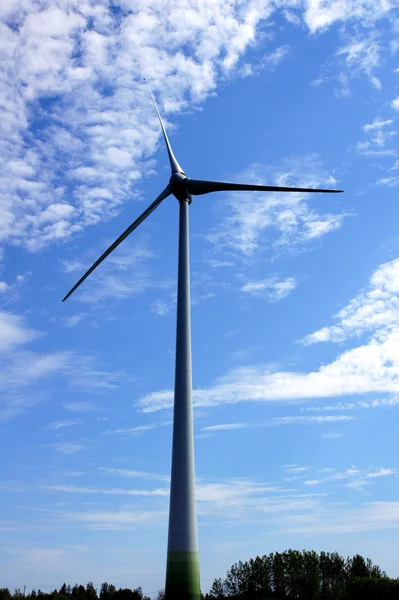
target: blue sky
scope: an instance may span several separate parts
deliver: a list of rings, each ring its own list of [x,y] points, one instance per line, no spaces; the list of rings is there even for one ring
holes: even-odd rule
[[[66,582],[109,581],[118,586],[142,586],[150,596],[163,586],[165,569],[173,388],[178,204],[172,196],[62,305],[61,299],[82,273],[163,189],[170,173],[155,111],[142,77],[151,80],[177,158],[190,177],[282,185],[344,188],[344,195],[262,194],[217,194],[195,198],[190,210],[192,285],[193,371],[200,557],[203,591],[235,561],[291,547],[365,554],[393,576],[397,576],[398,491],[399,265],[398,208],[399,14],[390,0],[183,1],[146,0],[131,2],[37,2],[14,0],[0,6],[1,118],[0,425],[1,480],[0,525],[0,586],[50,589]]]

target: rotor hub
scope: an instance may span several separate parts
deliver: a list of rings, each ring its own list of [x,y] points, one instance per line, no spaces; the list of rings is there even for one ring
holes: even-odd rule
[[[173,195],[180,201],[188,201],[189,204],[191,204],[192,198],[187,189],[187,178],[184,172],[176,172],[171,175],[169,182],[171,189]]]

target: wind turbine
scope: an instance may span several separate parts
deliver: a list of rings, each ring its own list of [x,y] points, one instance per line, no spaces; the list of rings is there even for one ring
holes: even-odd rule
[[[257,185],[200,180],[188,178],[175,157],[153,95],[149,87],[150,93],[158,116],[170,162],[171,174],[168,184],[154,201],[117,239],[84,274],[63,299],[63,303],[83,282],[168,196],[173,195],[179,202],[179,238],[178,261],[177,302],[177,322],[176,345],[172,461],[165,596],[165,600],[200,600],[200,581],[198,551],[195,486],[193,419],[192,402],[192,372],[191,349],[189,245],[188,208],[192,201],[192,197],[218,191],[250,191],[339,193],[343,190],[314,189]]]

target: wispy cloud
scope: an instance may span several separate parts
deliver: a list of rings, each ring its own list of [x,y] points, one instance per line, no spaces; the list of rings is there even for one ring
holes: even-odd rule
[[[69,427],[81,424],[83,422],[80,420],[65,420],[61,421],[55,421],[48,424],[45,428],[45,429],[50,430],[58,430],[65,427]]]
[[[356,149],[360,154],[370,156],[389,156],[397,154],[396,148],[392,148],[386,147],[389,143],[397,134],[396,130],[393,129],[393,119],[388,119],[384,120],[380,118],[376,118],[372,123],[367,124],[363,126],[364,131],[367,135],[366,141],[358,142]]]
[[[364,0],[361,2],[347,2],[347,0],[336,0],[335,2],[326,4],[323,0],[315,0],[306,4],[305,13],[305,21],[312,33],[330,27],[335,23],[341,23],[357,21],[368,27],[372,26],[375,22],[384,17],[388,17],[393,4],[389,2],[376,2],[373,0]]]
[[[157,316],[162,316],[160,317],[168,316],[170,312],[170,306],[164,301],[158,299],[158,300],[154,301],[151,306],[151,311]]]
[[[330,363],[320,366],[317,370],[306,373],[271,369],[270,367],[245,367],[233,369],[211,387],[193,391],[194,406],[213,406],[225,404],[232,404],[245,401],[261,402],[270,401],[287,401],[296,399],[337,397],[351,394],[362,395],[370,393],[386,394],[399,393],[399,328],[393,326],[392,330],[377,333],[368,343],[344,352]],[[143,412],[151,412],[172,407],[173,392],[164,390],[146,395],[139,400],[138,405]]]
[[[55,388],[63,382],[65,386],[81,390],[90,389],[91,394],[96,390],[103,393],[116,388],[125,375],[119,372],[111,372],[104,369],[95,357],[87,355],[82,355],[69,351],[40,352],[28,350],[22,347],[43,334],[26,326],[23,318],[14,314],[2,312],[0,316],[0,372],[0,420],[5,421],[24,413],[30,408],[50,398]]]
[[[399,177],[394,177],[390,176],[392,177],[384,177],[377,180],[377,184],[380,185],[384,185],[390,187],[395,187],[399,186]]]
[[[83,317],[82,315],[70,315],[72,316],[64,317],[63,319],[63,323],[64,323],[66,327],[73,327],[77,325],[78,323],[82,321]]]
[[[399,503],[394,501],[376,501],[364,503],[357,507],[350,506],[346,508],[332,504],[318,507],[312,514],[296,515],[289,516],[276,528],[275,533],[282,533],[314,535],[335,535],[369,531],[390,530],[399,527]]]
[[[371,480],[382,477],[392,476],[396,474],[397,470],[392,468],[384,468],[364,470],[358,469],[353,466],[344,472],[339,472],[331,474],[321,479],[310,479],[305,481],[303,485],[314,486],[334,482],[343,482],[346,487],[363,491],[365,486],[371,483]]]
[[[97,495],[112,495],[135,496],[169,496],[169,488],[161,489],[147,490],[115,488],[109,488],[89,487],[69,485],[57,485],[43,484],[41,487],[42,489],[54,492],[60,492],[70,494]]]
[[[346,68],[340,75],[341,85],[341,91],[348,94],[347,85],[347,81],[362,74],[366,75],[377,89],[381,89],[381,82],[375,74],[376,69],[378,68],[381,60],[382,52],[381,42],[376,31],[371,30],[359,32],[356,35],[350,34],[341,47],[337,50],[336,55],[344,64]]]
[[[360,408],[377,408],[383,406],[396,406],[399,402],[399,397],[393,397],[391,398],[381,398],[368,401],[363,400],[355,402],[347,402],[343,403],[339,402],[334,405],[322,405],[318,406],[302,407],[300,410],[304,412],[316,412],[337,411],[354,410]]]
[[[271,419],[269,423],[273,425],[305,424],[310,423],[322,424],[336,422],[343,422],[355,420],[355,417],[346,415],[326,415],[313,417],[303,416],[299,415],[295,416],[278,417]]]
[[[77,401],[63,403],[63,407],[67,410],[72,412],[83,413],[89,412],[98,411],[99,409],[98,405],[92,401],[87,400]]]
[[[399,111],[399,97],[396,97],[391,103],[392,108],[395,110]]]
[[[294,277],[289,277],[284,279],[273,278],[269,278],[262,280],[249,282],[242,286],[241,290],[254,296],[262,298],[266,298],[273,302],[279,301],[289,295],[295,288],[297,283]]]
[[[0,352],[8,352],[19,346],[24,345],[38,337],[40,333],[26,326],[24,318],[18,315],[8,312],[0,311]]]
[[[172,423],[172,421],[164,421],[158,422],[145,424],[132,427],[120,428],[112,430],[107,430],[103,432],[104,435],[111,436],[129,436],[138,434],[156,429],[160,427],[166,426],[170,426]]]
[[[334,415],[308,416],[297,415],[293,416],[274,417],[267,421],[256,423],[234,423],[220,424],[202,427],[201,431],[213,432],[216,431],[232,430],[263,427],[276,426],[295,424],[320,424],[336,422],[351,421],[355,419],[355,417],[346,415]]]
[[[8,420],[22,414],[32,407],[47,399],[51,393],[51,387],[42,385],[47,379],[47,383],[53,376],[66,377],[74,360],[70,352],[39,353],[19,349],[0,356],[1,373],[0,378],[0,391],[2,395],[0,401],[0,420]]]
[[[246,77],[255,75],[260,73],[261,71],[268,70],[270,71],[275,69],[281,62],[285,60],[290,56],[291,52],[291,46],[287,44],[280,46],[270,53],[266,53],[259,62],[255,65],[248,63],[243,64],[239,71],[240,75]]]
[[[65,455],[70,455],[74,454],[79,451],[85,449],[85,446],[79,443],[74,442],[70,442],[62,441],[64,442],[60,442],[53,444],[53,448],[58,452]]]
[[[252,426],[254,426],[248,423],[228,423],[226,424],[220,424],[209,426],[207,426],[200,429],[203,431],[216,431],[233,430],[247,428]]]
[[[318,212],[310,206],[311,196],[300,193],[282,193],[252,194],[250,202],[251,210],[247,209],[244,193],[229,195],[225,208],[227,215],[223,223],[207,236],[219,252],[224,249],[234,250],[248,257],[258,250],[261,243],[263,250],[276,253],[284,248],[293,247],[316,239],[340,227],[346,214],[335,214]],[[265,166],[252,165],[243,173],[239,175],[239,180],[256,183],[267,182],[280,186],[307,187],[336,187],[336,179],[325,172],[317,156],[311,155],[290,159],[278,167],[265,169]],[[303,167],[306,163],[307,179],[303,178]],[[264,240],[267,231],[267,242]]]
[[[171,282],[151,276],[149,261],[155,257],[154,253],[148,248],[146,244],[139,241],[133,244],[129,243],[125,244],[112,253],[108,258],[93,274],[75,297],[79,300],[95,306],[106,300],[120,300],[140,294],[149,289],[167,289],[171,287]],[[76,266],[80,263],[62,263],[69,273],[74,273],[74,279],[82,274],[94,260],[93,256],[87,261],[87,265],[81,269]]]
[[[288,473],[296,474],[298,473],[302,473],[309,470],[311,466],[304,466],[292,464],[287,464],[289,465],[283,465],[283,469]]]
[[[328,341],[342,341],[350,337],[359,335],[365,331],[386,330],[390,332],[399,320],[399,304],[398,300],[399,278],[399,259],[395,259],[379,266],[371,276],[366,290],[360,293],[333,317],[338,324],[322,328],[304,338],[304,344],[310,344]]]
[[[99,471],[107,475],[113,475],[125,478],[133,478],[157,480],[167,482],[171,481],[169,475],[164,475],[160,474],[134,470],[121,468],[99,467]]]

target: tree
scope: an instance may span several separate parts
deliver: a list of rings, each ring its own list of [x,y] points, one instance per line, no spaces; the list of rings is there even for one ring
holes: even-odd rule
[[[249,573],[247,594],[252,598],[263,598],[269,596],[272,591],[272,579],[271,575],[272,569],[272,559],[266,555],[262,557],[257,556],[255,559],[250,559],[249,564]]]
[[[8,588],[0,588],[0,600],[11,600],[12,598],[12,596]]]
[[[316,600],[320,597],[321,577],[319,561],[319,557],[315,551],[303,551],[302,568],[302,573],[300,579],[300,593],[299,597],[309,600]]]
[[[111,599],[114,595],[116,591],[116,590],[115,586],[106,582],[105,582],[101,584],[100,593],[100,600],[111,600]]]
[[[97,591],[94,587],[94,585],[92,582],[88,582],[86,586],[86,600],[98,600]]]
[[[347,569],[349,577],[352,578],[358,577],[359,578],[370,577],[370,572],[369,567],[364,559],[361,555],[357,554],[351,558],[353,559],[348,559],[347,564]]]
[[[75,584],[72,589],[71,593],[71,597],[75,600],[86,600],[86,591],[83,585],[81,585]]]
[[[272,584],[274,593],[276,597],[283,600],[287,597],[286,579],[285,570],[285,555],[277,552],[272,557]]]
[[[281,574],[284,572],[283,576],[285,583],[285,588],[287,596],[290,600],[296,600],[300,597],[301,589],[301,585],[303,577],[303,556],[299,551],[289,550],[282,554],[282,561]]]
[[[209,593],[209,597],[214,598],[225,598],[224,591],[224,586],[221,578],[219,578],[214,580],[212,587]],[[158,600],[162,600],[164,599],[160,599]]]

